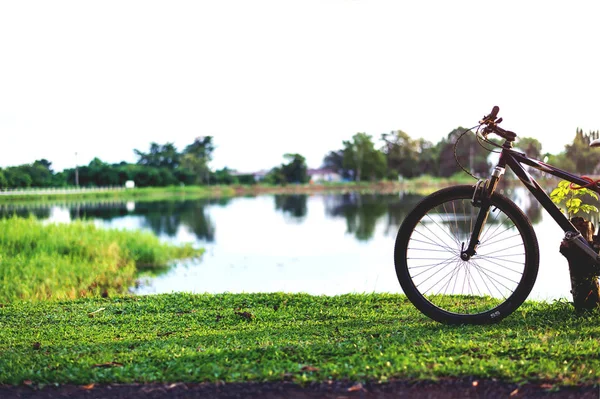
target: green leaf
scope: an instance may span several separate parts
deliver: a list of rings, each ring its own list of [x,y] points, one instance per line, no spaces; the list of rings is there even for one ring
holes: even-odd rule
[[[578,198],[572,198],[566,201],[566,205],[568,208],[571,207],[578,207],[582,204],[582,200]]]
[[[584,212],[589,214],[591,212],[598,212],[598,208],[592,205],[586,204],[585,204],[580,207],[580,210]]]
[[[598,194],[592,190],[585,188],[575,189],[571,189],[569,181],[563,180],[558,183],[556,188],[550,193],[551,200],[556,204],[565,208],[567,215],[574,215],[580,212],[590,213],[591,212],[599,212],[597,208],[593,205],[585,203],[582,197],[587,196],[593,197],[594,199],[598,200]]]
[[[555,188],[550,194],[550,198],[554,201],[561,201],[565,196],[562,189],[560,188]]]

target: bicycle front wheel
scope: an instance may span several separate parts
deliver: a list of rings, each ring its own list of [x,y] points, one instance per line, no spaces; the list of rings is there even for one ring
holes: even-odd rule
[[[529,221],[520,209],[509,198],[497,193],[492,194],[489,215],[481,232],[476,254],[466,261],[460,259],[461,251],[467,248],[480,208],[473,205],[471,201],[475,187],[466,185],[446,188],[434,193],[422,200],[403,222],[396,238],[394,254],[396,271],[401,287],[408,298],[422,313],[439,322],[451,324],[482,324],[496,322],[509,315],[520,306],[530,293],[536,279],[539,265],[539,250],[536,235]]]

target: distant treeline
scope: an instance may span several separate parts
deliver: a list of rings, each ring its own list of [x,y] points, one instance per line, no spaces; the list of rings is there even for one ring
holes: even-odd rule
[[[204,136],[196,139],[181,152],[171,143],[162,144],[152,143],[148,152],[133,150],[138,158],[137,163],[108,164],[95,157],[88,165],[54,172],[50,161],[43,159],[28,164],[0,169],[0,188],[59,187],[80,185],[86,187],[121,186],[131,179],[139,187],[157,187],[177,185],[205,185],[256,184],[256,176],[249,174],[244,175],[227,168],[212,171],[209,166],[214,149],[213,136]],[[462,170],[455,160],[465,169],[478,176],[486,176],[492,167],[489,149],[484,148],[474,135],[459,126],[436,144],[421,138],[414,139],[404,132],[399,130],[384,134],[376,141],[367,133],[356,133],[350,140],[342,141],[342,149],[330,151],[324,158],[322,168],[339,175],[342,179],[356,181],[409,178],[427,175],[438,177],[448,177]],[[572,172],[586,174],[598,173],[600,151],[589,147],[591,141],[599,138],[598,131],[586,133],[577,128],[572,144],[566,145],[564,151],[559,154],[542,153],[542,145],[537,139],[525,137],[517,140],[515,146],[537,160],[547,158],[547,162]],[[304,156],[291,153],[283,155],[285,162],[272,168],[266,175],[259,178],[264,182],[271,184],[304,183],[309,181],[308,170]]]

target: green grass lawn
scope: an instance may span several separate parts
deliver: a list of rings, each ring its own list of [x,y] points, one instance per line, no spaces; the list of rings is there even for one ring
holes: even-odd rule
[[[548,382],[556,386],[597,384],[600,380],[600,312],[577,316],[567,302],[544,303],[528,302],[500,324],[488,326],[446,326],[431,321],[423,316],[401,295],[375,294],[361,295],[355,294],[332,297],[274,293],[203,295],[181,294],[33,302],[9,302],[0,306],[0,384],[19,384],[29,380],[33,384],[111,382],[165,382],[222,381],[226,382],[291,380],[299,383],[335,379],[384,382],[394,379],[435,379],[445,377],[495,378],[512,382]]]

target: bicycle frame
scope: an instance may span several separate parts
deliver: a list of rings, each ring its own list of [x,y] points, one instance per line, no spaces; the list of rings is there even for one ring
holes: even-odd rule
[[[498,163],[487,185],[478,193],[479,183],[476,187],[473,198],[474,202],[480,201],[481,208],[476,221],[468,247],[461,252],[461,258],[466,261],[475,254],[482,228],[488,216],[490,205],[489,200],[507,166],[509,167],[555,221],[565,232],[565,238],[575,244],[597,263],[600,261],[600,257],[593,250],[571,222],[560,210],[536,181],[525,169],[523,164],[581,186],[588,185],[589,181],[558,168],[535,159],[529,158],[526,154],[513,150],[511,143],[507,141],[503,145]],[[589,188],[600,194],[600,189],[597,184]]]

